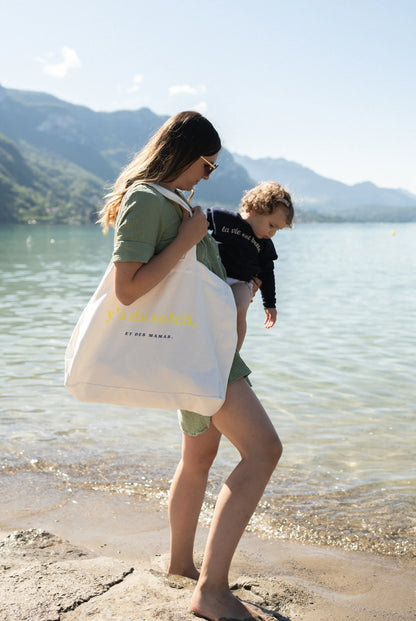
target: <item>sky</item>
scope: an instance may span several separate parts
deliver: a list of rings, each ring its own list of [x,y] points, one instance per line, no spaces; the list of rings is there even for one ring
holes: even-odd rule
[[[219,132],[224,146],[230,151],[255,158],[271,157],[292,160],[322,175],[349,184],[370,181],[381,187],[404,189],[416,195],[416,0],[407,0],[163,0],[36,0],[0,0],[0,83],[2,87],[45,92],[69,102],[101,111],[150,108],[153,112],[170,116],[188,108],[198,110],[210,119]]]

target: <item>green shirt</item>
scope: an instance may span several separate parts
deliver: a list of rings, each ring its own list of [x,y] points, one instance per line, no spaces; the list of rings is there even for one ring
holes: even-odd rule
[[[155,189],[144,184],[138,184],[133,191],[129,192],[123,201],[118,214],[116,225],[114,249],[112,258],[113,262],[132,261],[147,263],[154,255],[159,253],[176,238],[183,216],[183,210],[178,204],[166,198]],[[227,279],[225,269],[221,262],[217,244],[208,233],[197,245],[196,249],[197,259],[223,280]]]

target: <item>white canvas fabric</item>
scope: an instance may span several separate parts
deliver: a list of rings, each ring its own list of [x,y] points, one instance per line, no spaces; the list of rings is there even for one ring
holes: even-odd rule
[[[72,334],[65,356],[65,387],[80,401],[105,403],[137,407],[165,409],[186,409],[210,416],[220,408],[225,398],[228,378],[237,343],[235,302],[230,287],[195,258],[197,248],[193,247],[157,286],[129,306],[122,305],[114,294],[114,264],[110,264],[100,284],[84,310]]]

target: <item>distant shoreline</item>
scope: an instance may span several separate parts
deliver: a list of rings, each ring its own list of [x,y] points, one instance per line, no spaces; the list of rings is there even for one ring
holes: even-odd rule
[[[328,224],[332,223],[337,224],[403,224],[416,222],[416,206],[413,208],[398,208],[394,209],[386,208],[375,208],[373,215],[366,209],[363,216],[359,208],[351,208],[350,212],[354,214],[354,217],[342,216],[331,214],[324,214],[316,212],[297,209],[295,213],[294,224]],[[39,219],[30,219],[26,221],[6,221],[0,222],[0,228],[8,226],[83,226],[98,226],[97,221],[98,215],[87,220],[61,219],[57,220]],[[237,209],[227,205],[221,207],[231,209]],[[201,206],[205,209],[208,206],[201,202]]]

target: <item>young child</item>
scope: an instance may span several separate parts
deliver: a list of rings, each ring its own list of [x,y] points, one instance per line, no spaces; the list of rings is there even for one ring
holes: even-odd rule
[[[277,318],[274,267],[273,261],[278,258],[271,239],[278,230],[292,226],[294,211],[290,194],[279,184],[274,182],[262,182],[244,194],[240,204],[239,212],[210,208],[206,212],[209,228],[218,244],[221,258],[227,273],[227,280],[232,287],[237,309],[237,331],[238,335],[237,350],[241,349],[247,329],[246,316],[249,305],[257,288],[260,288],[266,316],[264,324],[266,328],[271,328],[275,323]]]

